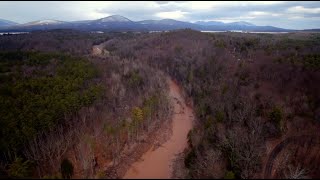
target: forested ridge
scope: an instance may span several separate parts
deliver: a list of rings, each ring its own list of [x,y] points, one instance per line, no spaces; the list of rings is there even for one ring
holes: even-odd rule
[[[185,157],[185,165],[188,169],[188,174],[183,177],[196,178],[263,178],[264,160],[272,148],[270,141],[284,138],[301,133],[316,133],[319,126],[319,96],[320,88],[317,82],[319,82],[319,34],[299,34],[292,33],[280,35],[229,33],[206,34],[188,30],[141,36],[128,41],[110,42],[105,48],[112,50],[124,57],[135,57],[163,70],[178,81],[184,88],[186,96],[194,106],[198,121],[197,126],[189,133],[189,140],[190,148]],[[307,161],[316,156],[304,154],[301,146],[292,144],[290,149],[285,149],[279,157],[274,157],[281,165],[276,167],[275,177],[288,178],[296,176],[303,177],[317,176],[318,169],[316,165],[320,160],[316,159],[310,165]],[[313,147],[311,151],[316,152],[318,145],[307,142],[304,147]],[[306,155],[308,160],[302,160]],[[318,136],[311,136],[312,139]]]
[[[274,147],[283,140],[298,135],[308,134],[309,139],[302,143],[292,143],[287,145],[272,159],[274,171],[267,176],[280,178],[301,177],[319,177],[319,166],[320,160],[317,151],[320,145],[313,141],[319,129],[320,81],[319,63],[320,37],[318,33],[259,34],[233,33],[204,33],[186,29],[159,33],[108,33],[98,34],[83,32],[61,30],[0,37],[0,64],[1,170],[4,177],[47,177],[52,178],[85,177],[114,178],[119,176],[113,168],[124,162],[122,152],[131,150],[143,143],[149,135],[171,117],[172,110],[168,98],[167,76],[173,78],[182,88],[189,105],[194,109],[196,121],[188,136],[189,146],[184,153],[183,164],[185,170],[179,178],[263,178],[267,160]],[[96,56],[90,55],[93,46],[103,43],[103,54]]]
[[[89,33],[51,31],[35,33],[35,39],[29,40],[30,36],[6,36],[1,38],[5,39],[9,38],[13,48],[9,50],[7,45],[1,53],[1,145],[1,171],[4,177],[8,176],[17,178],[21,177],[62,178],[74,176],[82,177],[105,176],[101,168],[107,162],[111,160],[115,163],[125,145],[135,143],[141,135],[157,127],[160,122],[170,116],[170,109],[166,95],[166,83],[165,76],[156,70],[143,65],[139,62],[135,62],[115,56],[106,61],[90,56],[92,46],[109,38],[109,36],[90,35]],[[89,39],[80,51],[74,51],[72,46],[64,44],[60,46],[49,43],[44,46],[38,46],[39,43],[56,41],[58,37],[68,36],[69,40],[75,44],[83,42],[81,36]],[[69,52],[60,51],[61,47]],[[21,42],[28,42],[23,44],[21,49]]]

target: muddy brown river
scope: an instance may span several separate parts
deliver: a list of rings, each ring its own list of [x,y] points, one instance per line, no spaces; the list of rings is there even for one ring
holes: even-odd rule
[[[137,179],[140,178],[171,178],[172,172],[172,165],[175,158],[177,154],[181,153],[187,146],[187,135],[189,131],[192,127],[193,121],[193,112],[191,108],[187,106],[183,97],[181,93],[181,90],[177,84],[171,80],[169,80],[169,86],[170,88],[169,95],[174,104],[174,112],[172,122],[172,134],[170,138],[164,143],[156,149],[152,147],[145,153],[143,155],[139,161],[133,163],[123,178]]]

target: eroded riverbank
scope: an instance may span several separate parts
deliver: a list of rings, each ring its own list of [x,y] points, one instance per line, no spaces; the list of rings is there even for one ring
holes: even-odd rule
[[[174,113],[172,117],[172,134],[167,141],[160,146],[156,148],[152,147],[145,153],[143,155],[140,160],[132,164],[129,169],[126,173],[123,178],[162,178],[171,178],[172,174],[172,166],[175,159],[178,154],[182,152],[188,146],[187,140],[187,136],[192,127],[193,121],[193,110],[187,106],[182,94],[180,87],[173,81],[169,79],[169,85],[170,89],[169,94],[170,99],[174,105]]]

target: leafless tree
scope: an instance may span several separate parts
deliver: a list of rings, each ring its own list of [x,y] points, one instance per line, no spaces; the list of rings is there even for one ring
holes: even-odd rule
[[[60,168],[60,163],[64,155],[70,146],[71,145],[72,131],[68,131],[64,132],[64,129],[61,125],[54,130],[52,130],[45,134],[43,133],[38,136],[31,141],[28,145],[25,150],[25,154],[28,159],[37,163],[37,169],[39,177],[41,177],[46,168],[50,168],[50,172],[59,172]]]
[[[308,177],[308,171],[300,166],[299,165],[296,167],[294,167],[291,165],[288,166],[288,171],[284,172],[286,180],[287,179],[308,179],[311,177]]]

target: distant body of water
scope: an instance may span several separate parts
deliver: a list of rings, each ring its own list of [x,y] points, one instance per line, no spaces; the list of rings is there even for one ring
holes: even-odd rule
[[[228,32],[226,31],[202,31],[200,32],[211,33],[215,33],[224,32]]]
[[[259,33],[272,34],[281,34],[290,33],[288,32],[247,32],[250,33]]]
[[[11,34],[9,35],[18,34],[25,34],[30,32],[0,32],[0,35],[4,35]]]
[[[91,33],[103,34],[105,32],[101,31],[91,31]]]

